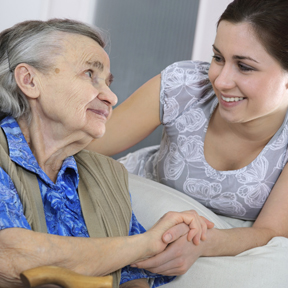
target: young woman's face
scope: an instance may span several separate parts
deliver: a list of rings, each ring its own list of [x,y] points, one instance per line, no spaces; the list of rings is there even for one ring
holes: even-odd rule
[[[288,73],[284,71],[278,62],[271,56],[267,52],[259,41],[250,24],[244,22],[235,24],[225,21],[221,21],[218,28],[216,38],[213,47],[214,56],[209,71],[209,77],[219,102],[219,111],[222,118],[231,123],[245,123],[259,119],[270,119],[266,116],[277,115],[276,113],[286,111],[288,106]]]

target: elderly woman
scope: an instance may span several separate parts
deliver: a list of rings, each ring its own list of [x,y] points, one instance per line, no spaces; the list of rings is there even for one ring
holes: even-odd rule
[[[151,229],[145,233],[132,212],[127,183],[127,173],[123,166],[112,159],[90,152],[81,150],[94,139],[104,135],[106,122],[111,114],[111,108],[118,100],[109,87],[113,78],[110,72],[109,58],[103,48],[104,42],[98,33],[84,24],[72,21],[55,19],[47,22],[35,21],[24,22],[2,32],[0,36],[0,98],[1,112],[7,115],[1,120],[0,173],[1,177],[0,206],[0,287],[20,287],[19,273],[29,268],[46,265],[59,265],[87,275],[105,275],[113,272],[115,287],[144,287],[148,287],[147,278],[154,279],[154,285],[158,286],[172,279],[129,267],[119,270],[124,266],[157,254],[164,250],[167,244],[187,233],[185,237],[196,244],[205,238],[205,230],[213,225],[192,211],[167,214]]]

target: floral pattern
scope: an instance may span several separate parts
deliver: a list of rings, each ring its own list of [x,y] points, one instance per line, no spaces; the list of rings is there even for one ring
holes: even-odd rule
[[[11,160],[28,170],[36,174],[38,180],[44,208],[48,233],[63,236],[89,237],[82,213],[77,191],[79,177],[76,162],[72,156],[65,159],[57,177],[56,183],[53,183],[38,164],[36,159],[32,153],[23,135],[17,122],[11,117],[7,117],[2,120],[0,124],[7,137],[10,156]],[[14,185],[8,174],[0,167],[0,230],[15,227],[29,229],[31,228],[26,219],[23,212],[23,207]],[[122,269],[121,278],[121,283],[140,278],[148,278],[154,283],[152,287],[157,287],[171,281],[175,277],[169,277],[151,273],[143,269],[132,268],[128,266]],[[129,235],[139,234],[145,232],[144,228],[137,220],[133,212],[130,223]]]
[[[172,64],[162,71],[161,78],[160,101],[160,117],[164,127],[162,141],[158,147],[141,149],[119,160],[125,165],[129,162],[128,172],[142,176],[149,175],[149,178],[174,188],[194,198],[216,213],[246,220],[255,220],[268,197],[275,183],[288,160],[287,150],[288,136],[287,114],[282,125],[273,137],[256,158],[247,166],[238,170],[224,171],[217,171],[207,163],[204,154],[204,141],[210,118],[218,104],[218,102],[208,78],[209,63],[194,61],[183,61]],[[138,160],[132,165],[132,157]],[[142,163],[141,168],[137,163]]]

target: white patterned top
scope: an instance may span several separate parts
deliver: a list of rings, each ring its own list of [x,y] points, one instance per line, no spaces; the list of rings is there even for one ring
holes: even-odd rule
[[[288,138],[288,112],[281,127],[257,157],[247,166],[238,170],[218,171],[212,168],[206,161],[204,155],[204,141],[210,118],[218,102],[208,78],[209,63],[188,61],[181,61],[168,66],[161,74],[160,109],[161,121],[164,126],[163,135],[160,146],[148,147],[129,154],[118,160],[125,165],[129,172],[157,181],[176,189],[192,197],[216,213],[232,217],[248,220],[255,220],[269,195],[271,190],[288,160],[287,150]]]

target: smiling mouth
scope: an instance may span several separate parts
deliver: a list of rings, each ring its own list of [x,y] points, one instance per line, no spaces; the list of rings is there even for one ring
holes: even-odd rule
[[[94,113],[107,119],[109,115],[109,112],[104,110],[100,110],[90,109],[89,110]]]
[[[241,101],[246,98],[242,97],[225,97],[222,95],[221,94],[221,99],[225,101],[226,102],[236,102]]]

